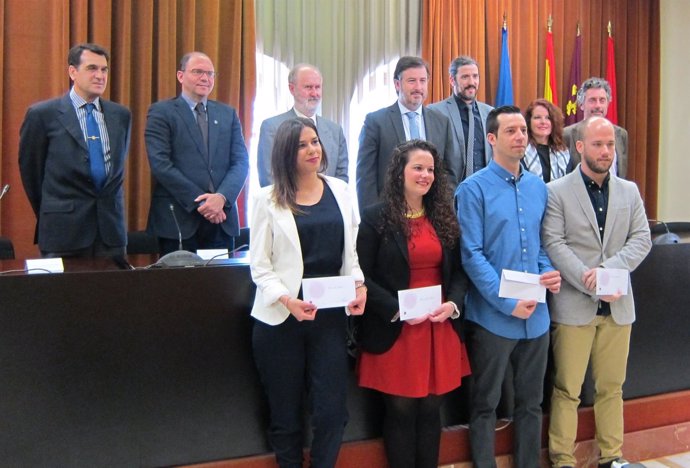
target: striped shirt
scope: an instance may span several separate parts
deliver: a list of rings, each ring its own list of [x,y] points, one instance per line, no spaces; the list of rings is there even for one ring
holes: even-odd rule
[[[100,140],[102,144],[103,150],[106,174],[109,174],[111,169],[111,156],[109,139],[106,125],[100,103],[100,99],[96,98],[93,102],[95,106],[94,114],[101,136]],[[88,146],[86,119],[86,107],[87,102],[76,93],[73,87],[70,91],[70,97],[75,110],[84,136],[84,140]]]

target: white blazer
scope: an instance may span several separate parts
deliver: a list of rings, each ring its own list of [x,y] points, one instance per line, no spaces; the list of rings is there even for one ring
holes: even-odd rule
[[[289,209],[277,206],[272,198],[272,185],[261,189],[253,199],[253,205],[250,234],[250,266],[252,278],[257,287],[256,294],[251,316],[269,325],[277,325],[285,321],[291,313],[278,299],[283,295],[297,297],[301,284],[303,273],[303,261],[299,237],[293,214]],[[364,281],[364,276],[360,268],[355,247],[359,223],[359,215],[347,184],[341,180],[326,176],[320,175],[330,188],[334,195],[342,215],[344,227],[344,245],[340,275],[351,275],[358,281]]]

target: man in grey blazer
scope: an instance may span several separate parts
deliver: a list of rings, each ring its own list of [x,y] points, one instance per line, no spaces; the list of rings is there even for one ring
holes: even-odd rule
[[[445,100],[429,105],[430,109],[438,110],[450,119],[459,155],[459,162],[458,183],[470,175],[486,166],[492,158],[492,146],[487,142],[486,123],[487,116],[493,107],[476,99],[480,83],[480,78],[478,64],[474,59],[468,56],[458,56],[451,64],[449,68],[449,79],[453,94]]]
[[[615,127],[603,117],[592,117],[583,122],[581,138],[575,143],[583,161],[573,172],[547,185],[549,192],[548,204],[542,227],[542,235],[545,248],[555,268],[559,269],[564,279],[560,293],[550,298],[552,326],[552,342],[555,372],[549,433],[549,450],[552,467],[575,467],[574,447],[577,430],[579,397],[587,366],[590,360],[596,390],[594,404],[597,442],[601,452],[599,466],[617,468],[628,463],[622,459],[623,427],[623,410],[622,387],[625,379],[631,329],[635,314],[632,289],[608,295],[597,295],[597,269],[622,269],[631,272],[641,263],[651,249],[650,233],[643,203],[636,185],[609,173],[615,152]]]
[[[605,117],[611,100],[611,89],[609,84],[604,78],[592,77],[584,81],[577,94],[577,102],[583,111],[584,120],[568,126],[564,129],[564,140],[569,149],[571,160],[573,166],[580,162],[581,156],[577,149],[576,142],[582,139],[582,133],[584,126],[584,121],[590,117],[595,116]],[[613,124],[615,135],[615,153],[612,168],[612,173],[622,178],[626,178],[628,165],[628,134],[625,129]]]
[[[125,159],[130,142],[131,114],[126,107],[102,98],[107,84],[109,69],[109,55],[105,49],[95,44],[80,44],[73,47],[68,53],[68,72],[73,85],[69,93],[61,97],[32,105],[28,110],[20,130],[19,153],[19,165],[23,185],[37,219],[35,240],[43,257],[94,256],[116,256],[125,254],[126,238],[123,185]]]
[[[286,120],[298,117],[303,117],[311,119],[315,122],[321,144],[325,148],[327,156],[327,167],[325,174],[348,182],[348,151],[343,129],[339,124],[325,118],[316,115],[322,96],[322,75],[317,67],[307,64],[298,64],[288,74],[288,82],[289,90],[294,99],[294,107],[286,112],[265,120],[261,124],[257,155],[257,159],[259,182],[262,187],[272,184],[271,165],[271,155],[274,137],[278,127]]]
[[[381,109],[367,115],[359,137],[359,149],[357,162],[356,181],[358,200],[360,211],[378,202],[384,183],[392,151],[399,144],[412,139],[421,139],[431,142],[436,146],[439,156],[443,159],[447,174],[453,188],[457,185],[460,166],[451,131],[451,124],[447,117],[440,113],[422,106],[427,94],[429,72],[427,63],[419,57],[406,56],[399,59],[394,72],[394,85],[399,98],[392,106]]]
[[[248,157],[238,116],[233,107],[208,99],[215,82],[214,66],[209,57],[200,52],[190,52],[182,57],[176,76],[183,89],[179,97],[154,103],[148,111],[145,133],[145,142],[152,175],[155,180],[148,220],[148,230],[158,237],[161,255],[178,249],[180,232],[184,250],[194,251],[200,249],[233,249],[234,237],[239,236],[239,221],[236,201],[244,185],[248,170]]]

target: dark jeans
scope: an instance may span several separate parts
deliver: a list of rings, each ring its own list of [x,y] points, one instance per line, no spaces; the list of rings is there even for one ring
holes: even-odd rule
[[[476,468],[495,468],[495,438],[496,408],[500,401],[502,384],[509,364],[513,367],[513,384],[515,403],[513,423],[514,427],[514,467],[519,468],[534,468],[540,466],[541,433],[542,421],[541,403],[543,398],[543,385],[548,355],[549,332],[535,339],[508,339],[496,335],[475,323],[467,321],[467,344],[473,379],[470,422],[470,439],[473,463]]]
[[[271,419],[268,436],[280,468],[302,468],[303,420],[303,396],[307,392],[313,432],[311,454],[311,468],[331,468],[335,466],[347,418],[346,399],[348,369],[345,336],[346,316],[342,308],[318,310],[316,320],[299,322],[291,315],[281,324],[272,326],[256,320],[253,329],[253,348],[255,360],[270,407]]]
[[[220,224],[215,224],[202,220],[195,234],[186,239],[183,239],[182,244],[183,249],[191,252],[195,252],[200,249],[228,249],[230,252],[234,247],[234,237],[227,234],[222,228]],[[171,239],[158,237],[160,256],[179,250],[179,239]]]

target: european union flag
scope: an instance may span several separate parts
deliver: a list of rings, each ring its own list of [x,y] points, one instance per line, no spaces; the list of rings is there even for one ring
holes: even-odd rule
[[[507,28],[504,23],[502,30],[502,45],[498,85],[495,107],[506,105],[513,105],[514,103],[512,80],[508,46],[508,37]]]

